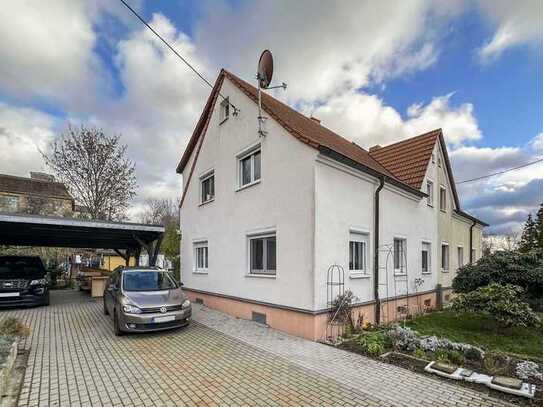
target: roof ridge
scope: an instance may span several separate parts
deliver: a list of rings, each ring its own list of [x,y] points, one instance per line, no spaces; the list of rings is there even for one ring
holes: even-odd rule
[[[385,149],[393,148],[394,147],[398,147],[403,144],[414,143],[420,141],[425,137],[434,136],[438,136],[442,131],[441,127],[428,132],[399,141],[394,143],[383,146],[376,150],[370,152],[370,154],[377,154],[381,151]]]

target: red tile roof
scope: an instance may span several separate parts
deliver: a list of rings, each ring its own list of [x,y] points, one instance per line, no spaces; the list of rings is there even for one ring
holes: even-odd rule
[[[435,145],[441,133],[441,129],[437,129],[425,134],[383,147],[374,150],[370,150],[369,154],[392,173],[397,178],[415,188],[420,190]]]

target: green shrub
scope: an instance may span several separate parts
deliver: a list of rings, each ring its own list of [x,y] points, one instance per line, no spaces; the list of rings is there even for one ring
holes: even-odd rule
[[[426,354],[425,350],[419,347],[415,349],[413,353],[413,356],[420,359],[426,359]]]
[[[452,309],[457,312],[480,314],[486,315],[492,318],[500,325],[504,327],[531,327],[535,326],[539,323],[539,319],[526,302],[522,300],[523,289],[519,287],[510,285],[503,286],[494,283],[484,287],[479,288],[471,292],[460,295],[453,300]]]
[[[494,283],[505,285],[509,284],[521,287],[524,289],[528,299],[535,300],[543,298],[543,250],[539,250],[528,253],[522,253],[515,251],[499,251],[483,257],[476,262],[478,263],[469,264],[460,268],[453,282],[453,288],[456,293],[467,293],[488,285]]]
[[[458,365],[463,365],[465,361],[464,355],[461,353],[457,351],[449,351],[447,357],[449,361],[453,364]]]
[[[508,375],[510,361],[508,357],[505,355],[497,353],[487,353],[484,358],[483,365],[486,371],[492,375]]]
[[[467,360],[474,361],[480,361],[483,359],[483,355],[482,351],[478,348],[474,347],[469,347],[464,350],[464,355]]]
[[[8,317],[0,322],[0,335],[13,336],[27,336],[29,333],[29,328],[22,324],[17,318],[13,317]]]
[[[383,353],[387,344],[387,339],[384,333],[380,332],[372,332],[370,333],[361,335],[359,338],[359,343],[363,350],[370,354],[374,355],[378,355]]]
[[[442,349],[437,349],[434,354],[437,361],[444,362],[449,362],[448,356],[449,356],[448,352]]]

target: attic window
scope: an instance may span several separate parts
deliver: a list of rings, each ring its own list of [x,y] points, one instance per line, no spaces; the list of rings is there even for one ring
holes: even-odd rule
[[[438,157],[438,167],[441,167],[442,164],[441,159],[442,158]]]
[[[229,117],[230,111],[230,105],[229,98],[227,97],[225,98],[224,98],[220,104],[220,124],[224,123]]]
[[[435,155],[433,152],[431,158],[432,160],[431,161],[434,165],[435,163]]]

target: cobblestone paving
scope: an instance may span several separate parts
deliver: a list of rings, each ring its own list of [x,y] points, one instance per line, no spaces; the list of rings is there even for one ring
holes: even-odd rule
[[[246,320],[237,319],[194,303],[195,316],[196,320],[209,327],[224,333],[248,344],[286,359],[315,372],[334,379],[341,383],[380,400],[396,406],[512,406],[510,404],[487,395],[467,388],[455,385],[401,368],[328,346],[289,335]]]
[[[24,406],[178,406],[182,405],[193,406],[223,405],[234,406],[331,405],[354,406],[379,406],[388,404],[342,384],[334,379],[305,368],[284,358],[250,345],[196,322],[183,329],[160,333],[114,337],[110,319],[102,314],[102,302],[95,302],[75,292],[54,292],[49,307],[4,311],[0,312],[0,318],[12,315],[19,317],[31,328],[31,336],[20,346],[31,351],[19,405]]]

